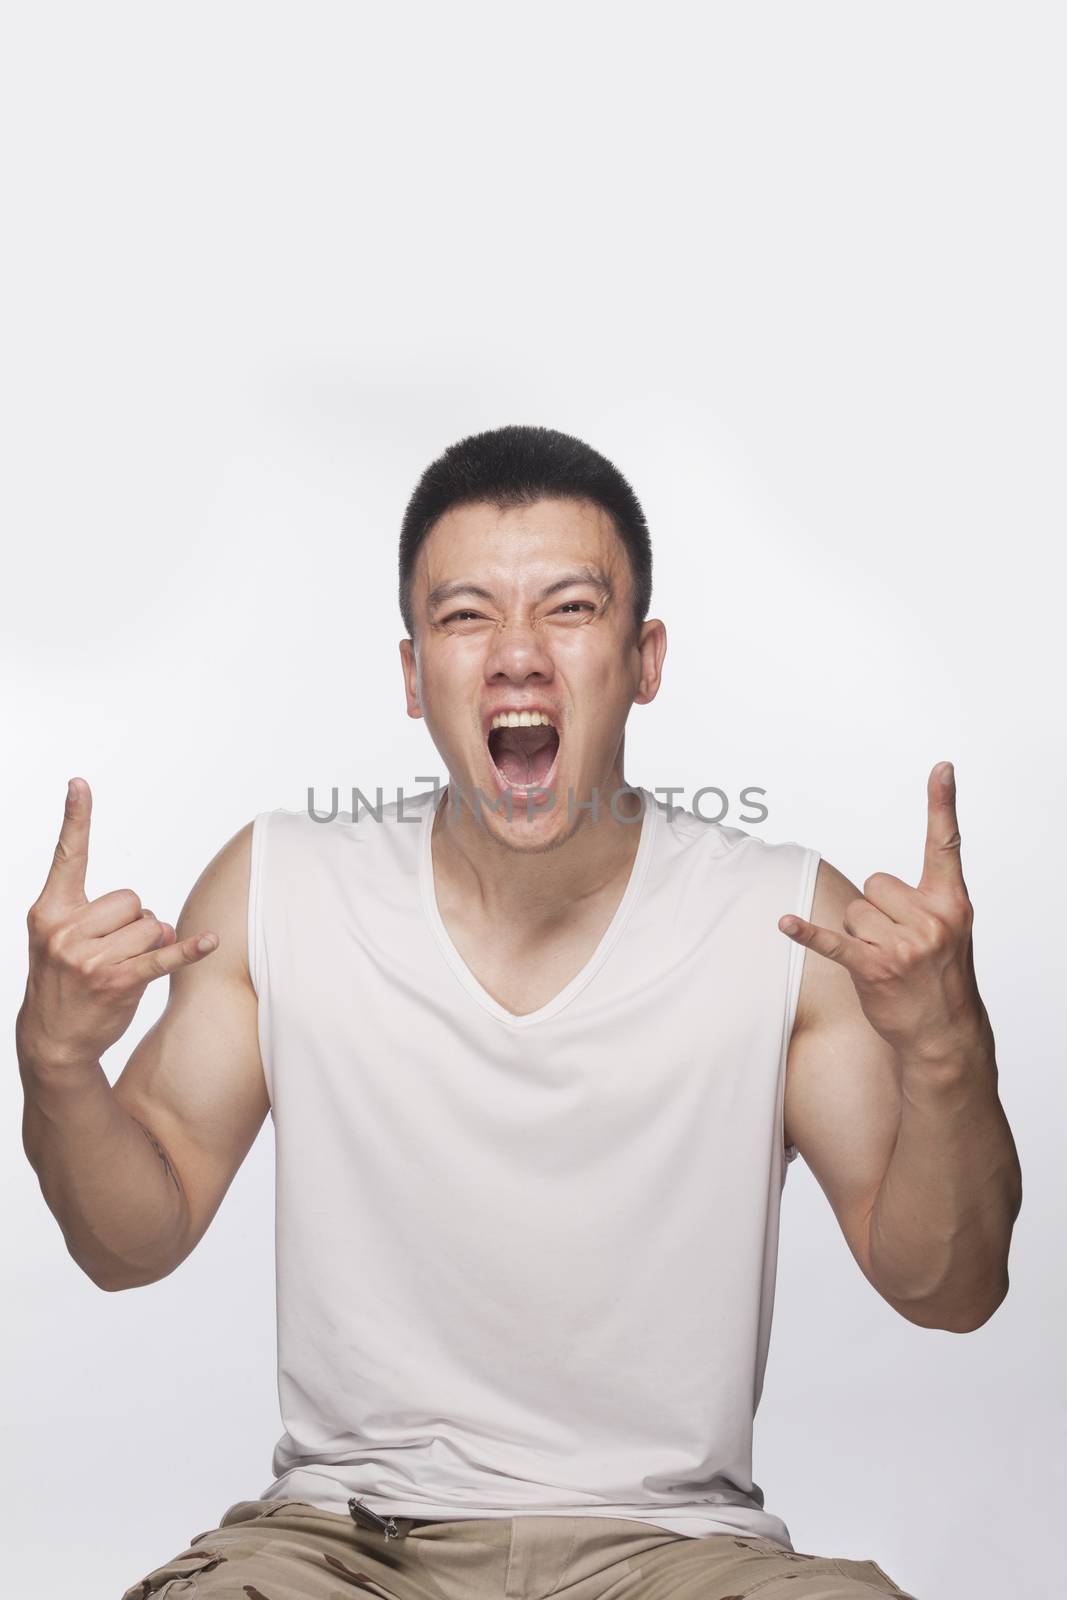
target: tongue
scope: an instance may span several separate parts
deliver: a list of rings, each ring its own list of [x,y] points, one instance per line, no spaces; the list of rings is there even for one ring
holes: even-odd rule
[[[509,783],[517,787],[542,784],[552,765],[559,737],[550,726],[497,729],[492,736],[492,756],[497,767]]]

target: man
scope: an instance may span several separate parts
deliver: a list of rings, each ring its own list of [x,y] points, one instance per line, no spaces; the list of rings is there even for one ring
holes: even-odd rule
[[[963,1332],[983,1325],[1003,1298],[1022,1179],[998,1093],[993,1036],[975,981],[950,767],[929,774],[925,857],[918,887],[878,873],[860,890],[814,851],[706,821],[623,779],[625,719],[658,693],[667,641],[662,621],[648,618],[652,562],[645,518],[629,484],[597,451],[553,430],[513,426],[461,440],[425,472],[409,504],[401,536],[402,667],[409,715],[423,718],[448,771],[448,789],[331,819],[276,809],[243,828],[206,868],[172,929],[126,889],[86,901],[89,787],[73,779],[53,868],[30,916],[30,975],[18,1024],[27,1152],[77,1263],[105,1290],[148,1284],[172,1272],[200,1240],[269,1109],[276,1130],[279,1388],[284,1425],[269,1486],[128,1590],[126,1600],[175,1592],[257,1600],[337,1596],[355,1587],[390,1596],[655,1595],[811,1600],[903,1593],[875,1562],[798,1553],[751,1476],[751,1436],[770,1336],[781,1185],[798,1150],[817,1175],[862,1271],[887,1302],[918,1326]],[[148,981],[170,974],[169,1004],[110,1088],[98,1058],[126,1030]]]

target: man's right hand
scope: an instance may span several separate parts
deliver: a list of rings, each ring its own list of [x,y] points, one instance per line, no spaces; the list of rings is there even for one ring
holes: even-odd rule
[[[70,782],[62,828],[46,883],[28,914],[29,972],[25,997],[16,1022],[16,1043],[20,1062],[49,1069],[94,1065],[128,1028],[145,988],[154,979],[202,959],[217,947],[218,935],[208,932],[177,941],[174,928],[143,908],[135,891],[120,889],[87,901],[85,883],[92,799],[88,784],[78,777]]]

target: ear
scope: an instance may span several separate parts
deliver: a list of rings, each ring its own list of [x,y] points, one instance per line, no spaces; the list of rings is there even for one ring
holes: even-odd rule
[[[634,700],[634,704],[647,704],[654,699],[661,685],[663,664],[667,647],[666,627],[661,620],[652,618],[643,624],[637,639],[636,647],[641,657],[641,679]]]
[[[418,669],[413,640],[405,637],[399,644],[405,688],[407,714],[413,718],[422,718],[418,687]]]

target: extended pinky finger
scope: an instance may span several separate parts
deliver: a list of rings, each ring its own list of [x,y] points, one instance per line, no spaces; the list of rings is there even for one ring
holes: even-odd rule
[[[787,915],[779,919],[778,927],[796,942],[846,966],[850,965],[850,947],[859,941],[852,940],[848,935],[820,927],[794,915]]]
[[[166,945],[123,963],[137,982],[146,983],[182,967],[194,964],[210,954],[218,945],[218,936],[208,932]]]

